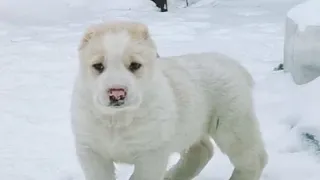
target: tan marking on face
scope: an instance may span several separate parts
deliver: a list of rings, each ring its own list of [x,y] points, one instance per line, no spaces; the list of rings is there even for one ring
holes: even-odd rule
[[[95,63],[103,63],[105,68],[105,72],[119,72],[125,70],[129,75],[139,79],[151,77],[151,72],[153,72],[153,65],[157,54],[155,45],[151,37],[149,36],[149,32],[147,26],[141,23],[122,21],[113,21],[115,22],[103,23],[91,26],[87,30],[81,41],[78,51],[81,64],[85,73],[95,75],[92,77],[99,77],[95,74],[90,72],[95,72],[92,66]],[[131,62],[135,62],[141,64],[141,68],[133,73],[129,69]]]

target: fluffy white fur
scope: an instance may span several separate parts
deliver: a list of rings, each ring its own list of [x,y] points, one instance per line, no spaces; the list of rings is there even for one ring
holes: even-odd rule
[[[99,24],[90,27],[83,37],[79,49],[80,66],[74,89],[72,101],[72,124],[77,153],[82,169],[87,180],[115,180],[114,163],[119,162],[133,164],[135,168],[130,180],[190,180],[199,174],[213,155],[213,147],[209,138],[213,138],[222,151],[227,155],[235,168],[229,180],[258,180],[267,162],[267,156],[261,136],[252,101],[252,79],[248,72],[235,61],[221,54],[209,53],[191,54],[165,58],[157,59],[157,49],[145,25],[138,23],[124,21]],[[125,105],[118,107],[109,106],[106,90],[114,85],[128,88],[128,95]],[[173,152],[181,152],[181,159],[173,168],[166,172],[168,157]],[[133,73],[127,69],[132,61],[141,63],[142,67],[137,71]],[[97,62],[104,63],[105,69],[102,73],[98,73],[91,65]]]

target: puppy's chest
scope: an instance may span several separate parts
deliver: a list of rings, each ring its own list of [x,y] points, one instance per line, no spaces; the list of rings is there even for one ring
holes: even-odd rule
[[[123,162],[131,161],[133,156],[137,153],[139,146],[143,146],[142,140],[135,134],[134,133],[118,129],[109,128],[103,130],[99,138],[99,144],[97,144],[97,149],[99,149],[100,153],[107,157],[109,157],[116,161],[125,161]]]
[[[105,128],[101,127],[96,137],[95,137],[98,141],[93,143],[95,147],[99,152],[101,154],[106,157],[111,158],[115,161],[123,162],[127,163],[131,163],[136,156],[145,151],[149,149],[153,149],[161,146],[163,142],[162,143],[161,136],[161,132],[151,126],[145,125],[146,126],[140,125],[142,126],[113,127]]]

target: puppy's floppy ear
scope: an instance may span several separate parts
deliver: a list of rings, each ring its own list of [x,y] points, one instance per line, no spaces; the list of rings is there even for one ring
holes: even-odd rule
[[[148,40],[150,37],[149,30],[147,26],[141,23],[134,23],[131,28],[131,33],[133,37],[139,39]]]
[[[89,27],[84,34],[81,40],[79,47],[79,49],[82,49],[90,40],[95,35],[95,31],[93,27]]]
[[[142,38],[146,40],[150,38],[149,31],[148,27],[145,25],[140,25],[140,30]]]

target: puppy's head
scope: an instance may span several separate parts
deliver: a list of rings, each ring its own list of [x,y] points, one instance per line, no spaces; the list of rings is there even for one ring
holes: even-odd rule
[[[120,21],[122,22],[115,22],[99,24],[89,27],[87,31],[83,37],[79,47],[80,71],[84,84],[91,94],[95,107],[106,113],[112,113],[124,110],[137,108],[141,104],[143,91],[153,77],[153,71],[154,62],[157,56],[156,48],[149,34],[148,29],[144,24],[132,22]]]

